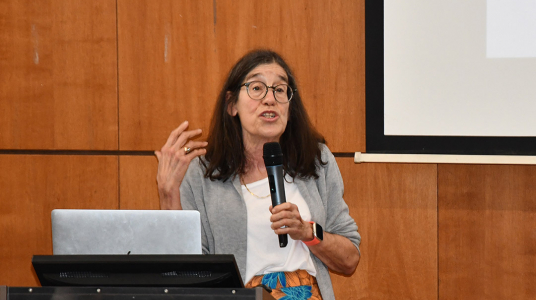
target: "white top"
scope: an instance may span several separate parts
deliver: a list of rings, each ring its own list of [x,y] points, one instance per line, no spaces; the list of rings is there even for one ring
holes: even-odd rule
[[[269,196],[261,199],[254,196],[242,185],[242,192],[247,208],[247,261],[245,283],[249,282],[254,276],[276,272],[292,272],[300,269],[305,270],[313,276],[316,276],[316,271],[307,246],[303,242],[294,240],[289,235],[287,247],[279,248],[279,242],[278,237],[271,228],[269,205],[271,205],[271,197]],[[285,191],[286,201],[297,205],[303,220],[307,221],[311,220],[311,215],[307,204],[295,184],[286,182],[292,179],[287,177],[284,183]],[[261,180],[247,185],[250,191],[256,195],[262,197],[269,195],[269,188],[268,177]]]

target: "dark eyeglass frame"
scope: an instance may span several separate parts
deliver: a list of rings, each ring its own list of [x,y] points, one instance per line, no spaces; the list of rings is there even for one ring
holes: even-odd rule
[[[292,89],[292,88],[289,84],[283,83],[285,84],[280,84],[273,86],[269,86],[263,82],[261,81],[250,81],[252,82],[247,82],[239,86],[241,87],[245,86],[246,87],[246,91],[249,97],[254,100],[259,100],[259,101],[265,98],[268,93],[268,91],[271,87],[274,97],[274,98],[277,102],[282,103],[289,103],[292,99],[293,97],[295,92],[297,92],[297,89]],[[263,84],[266,88],[265,94],[259,99],[252,98],[249,92],[249,86],[254,83],[259,83]],[[276,88],[282,85],[287,85],[291,94],[287,101],[279,101],[276,96],[275,91]]]

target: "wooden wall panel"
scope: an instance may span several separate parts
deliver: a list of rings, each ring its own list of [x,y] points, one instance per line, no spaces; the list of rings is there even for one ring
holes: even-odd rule
[[[350,277],[331,274],[337,299],[437,299],[437,244],[436,165],[400,164],[354,164],[351,158],[338,158],[337,160],[345,185],[345,199],[362,235],[361,260],[356,272]]]
[[[314,123],[329,141],[333,151],[341,152],[365,151],[364,66],[364,1],[258,1],[243,0],[239,1],[155,1],[143,0],[132,1],[118,0],[119,44],[120,138],[120,148],[124,150],[139,150],[160,149],[170,132],[184,120],[189,119],[191,127],[207,129],[218,92],[231,66],[248,51],[257,48],[271,48],[281,53],[295,71],[303,98]]]
[[[121,209],[135,209],[156,210],[160,209],[158,192],[157,188],[156,177],[158,166],[156,157],[138,156],[121,156],[120,161],[119,182],[120,192],[119,196]]]
[[[117,149],[117,90],[116,72],[117,66],[115,0],[78,1],[41,1],[0,1],[0,108],[0,149]]]
[[[536,271],[536,197],[536,166],[448,165],[440,165],[438,174],[439,238],[439,299],[536,299]]]
[[[39,254],[52,254],[51,225],[50,219],[52,210],[58,208],[112,209],[118,208],[117,191],[118,187],[117,180],[117,157],[109,156],[40,156],[18,155],[0,155],[0,189],[1,193],[0,224],[0,285],[25,286],[38,286],[38,281],[33,272],[31,261],[32,255]]]
[[[213,0],[183,1],[118,0],[119,81],[120,121],[120,149],[125,150],[136,150],[160,149],[167,139],[170,132],[185,120],[190,121],[190,127],[208,129],[209,119],[212,112],[221,78],[219,65],[215,59],[215,46],[213,40],[214,24],[213,22]]]

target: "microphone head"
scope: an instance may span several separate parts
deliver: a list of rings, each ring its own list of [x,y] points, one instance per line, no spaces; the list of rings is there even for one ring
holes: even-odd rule
[[[269,143],[265,143],[263,146],[263,157],[265,165],[265,166],[269,166],[282,165],[283,163],[283,155],[281,147],[279,143],[277,142],[271,142]]]

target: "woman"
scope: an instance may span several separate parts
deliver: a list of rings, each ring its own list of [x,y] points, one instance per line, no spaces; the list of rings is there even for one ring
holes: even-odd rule
[[[343,191],[342,179],[334,157],[325,145],[323,137],[311,126],[291,71],[280,55],[268,50],[256,50],[241,58],[231,71],[220,93],[213,116],[207,142],[193,140],[201,134],[201,130],[187,130],[189,124],[185,122],[172,132],[163,148],[155,153],[159,162],[157,180],[162,209],[191,209],[200,211],[203,230],[203,253],[234,255],[247,288],[264,284],[274,289],[272,295],[277,298],[287,295],[301,295],[306,299],[334,299],[328,268],[336,272],[349,275],[354,272],[360,259],[359,247],[360,239],[355,222],[349,215],[347,206],[342,197]],[[283,152],[283,167],[285,174],[286,203],[271,207],[269,188],[263,157],[263,145],[269,142],[279,142]],[[289,234],[288,245],[280,249],[278,241],[278,234]],[[313,232],[320,227],[324,229],[322,241]]]

